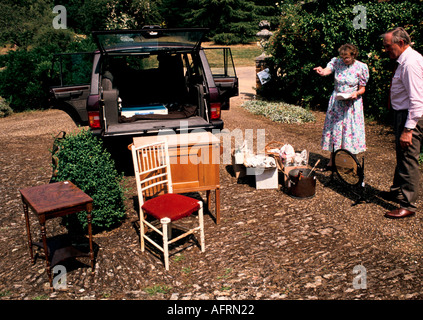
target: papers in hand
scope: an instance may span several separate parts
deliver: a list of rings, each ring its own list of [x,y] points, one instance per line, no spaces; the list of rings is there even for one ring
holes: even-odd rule
[[[335,100],[345,100],[350,99],[351,95],[351,93],[337,93],[335,97]]]

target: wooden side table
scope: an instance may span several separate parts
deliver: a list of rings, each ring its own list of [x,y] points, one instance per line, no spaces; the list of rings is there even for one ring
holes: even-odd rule
[[[93,199],[69,181],[63,181],[54,183],[38,186],[21,189],[20,191],[22,198],[24,212],[25,216],[28,239],[28,244],[32,263],[35,264],[32,247],[37,244],[32,242],[29,221],[28,207],[30,207],[38,218],[41,228],[42,244],[44,251],[46,262],[46,270],[49,278],[50,286],[52,286],[52,278],[51,267],[63,260],[71,257],[86,256],[88,255],[71,246],[54,250],[53,246],[49,247],[47,241],[45,224],[47,220],[86,210],[87,212],[89,240],[90,252],[88,256],[90,256],[92,273],[94,273],[94,256],[92,240],[92,236],[91,215]]]

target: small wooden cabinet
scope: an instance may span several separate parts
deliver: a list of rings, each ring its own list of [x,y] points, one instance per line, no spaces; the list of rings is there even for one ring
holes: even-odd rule
[[[173,192],[178,193],[184,193],[200,191],[207,191],[207,200],[209,210],[210,208],[210,191],[215,190],[215,202],[216,224],[220,223],[220,179],[219,174],[220,152],[220,139],[209,132],[196,132],[190,133],[162,135],[142,137],[135,137],[133,140],[135,146],[139,146],[161,141],[167,140],[168,144],[171,167],[171,172]]]

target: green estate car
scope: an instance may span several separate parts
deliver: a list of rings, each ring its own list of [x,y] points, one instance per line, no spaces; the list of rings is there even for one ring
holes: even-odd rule
[[[56,85],[50,88],[50,101],[52,106],[66,111],[78,125],[89,126],[94,134],[102,137],[117,136],[134,136],[155,134],[163,130],[183,131],[222,129],[221,110],[229,109],[229,98],[238,95],[238,80],[232,58],[230,48],[202,48],[201,43],[207,30],[202,28],[172,29],[153,28],[149,27],[138,30],[93,31],[93,35],[98,47],[98,51],[87,53],[68,53],[55,55],[53,74]]]

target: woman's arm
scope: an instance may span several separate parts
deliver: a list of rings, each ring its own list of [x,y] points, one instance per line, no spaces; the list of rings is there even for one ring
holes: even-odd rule
[[[315,72],[322,76],[326,76],[331,74],[332,72],[333,71],[329,68],[323,68],[320,66],[313,69],[313,70],[317,71]]]
[[[358,89],[358,90],[352,93],[350,97],[350,99],[357,99],[357,98],[365,93],[365,86],[360,86],[359,84]]]

